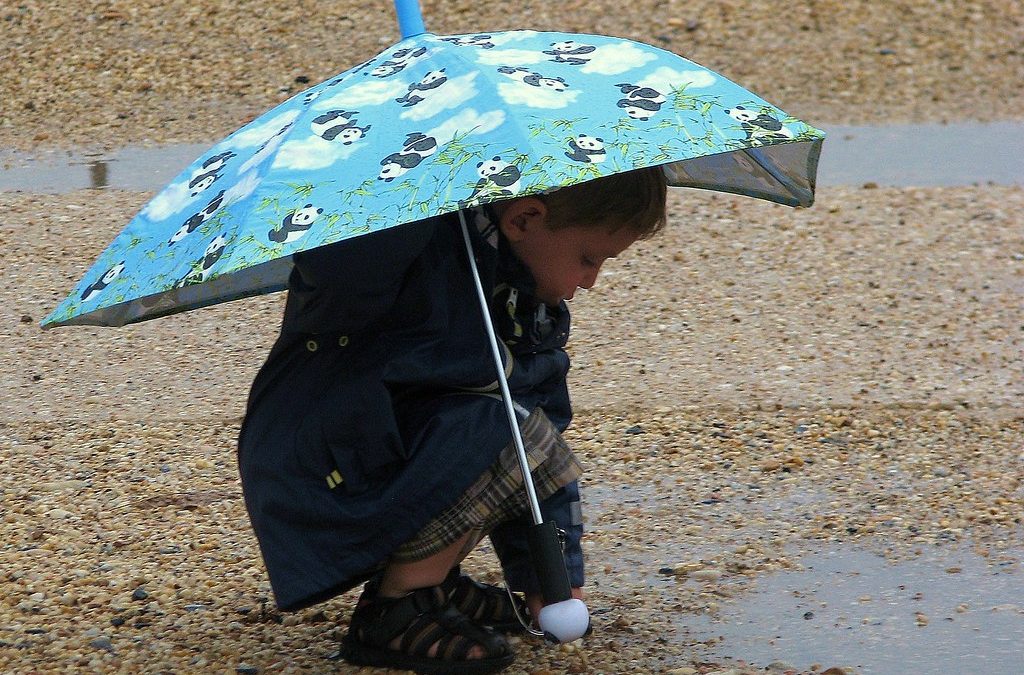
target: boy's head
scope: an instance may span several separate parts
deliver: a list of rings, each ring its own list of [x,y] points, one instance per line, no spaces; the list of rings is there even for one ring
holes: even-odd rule
[[[571,300],[577,288],[589,288],[593,286],[603,263],[609,258],[615,257],[639,239],[651,237],[665,225],[666,177],[660,166],[605,177],[563,188],[548,194],[520,198],[494,204],[500,227],[515,254],[530,270],[537,284],[537,298],[554,307],[562,300]]]

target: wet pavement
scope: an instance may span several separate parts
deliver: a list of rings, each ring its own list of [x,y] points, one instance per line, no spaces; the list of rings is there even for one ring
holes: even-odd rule
[[[778,573],[758,579],[750,593],[723,603],[718,616],[682,616],[680,621],[693,635],[720,638],[716,653],[725,658],[739,657],[762,666],[781,661],[803,671],[815,665],[836,663],[856,668],[865,675],[927,675],[939,673],[985,673],[989,675],[1018,675],[1024,668],[1024,588],[1020,559],[1024,550],[1018,549],[1001,560],[989,561],[967,549],[936,548],[911,559],[893,562],[878,554],[856,547],[828,547],[798,557],[803,569]]]
[[[819,186],[875,184],[882,186],[946,186],[980,184],[1024,185],[1024,123],[1007,121],[988,123],[924,124],[877,126],[825,126],[828,135],[819,168],[818,181]],[[0,154],[0,191],[30,191],[38,193],[63,193],[75,190],[106,187],[134,191],[155,191],[162,187],[210,147],[206,144],[185,144],[151,147],[128,147],[106,152],[51,151],[33,158],[9,152]]]

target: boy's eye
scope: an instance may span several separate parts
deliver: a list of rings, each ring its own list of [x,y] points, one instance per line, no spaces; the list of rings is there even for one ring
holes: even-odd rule
[[[581,260],[582,264],[587,267],[593,267],[598,264],[592,259],[588,257],[584,256]]]

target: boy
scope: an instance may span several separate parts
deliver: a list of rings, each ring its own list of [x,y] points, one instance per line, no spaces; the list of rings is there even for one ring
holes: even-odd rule
[[[490,672],[507,666],[514,658],[507,644],[492,628],[511,629],[516,622],[512,602],[500,589],[475,582],[459,570],[459,563],[483,536],[490,535],[511,589],[523,592],[532,617],[542,607],[522,532],[529,519],[518,466],[455,213],[296,254],[281,334],[253,385],[239,443],[239,461],[246,503],[280,608],[292,611],[329,599],[369,579],[352,617],[343,652],[349,662],[427,672]],[[572,416],[566,384],[569,316],[565,301],[594,284],[603,262],[665,225],[665,175],[656,167],[606,177],[542,195],[518,198],[468,210],[473,248],[497,333],[505,349],[505,367],[542,508],[566,533],[567,565],[575,596],[582,597],[583,576],[578,488],[579,464],[560,436]]]

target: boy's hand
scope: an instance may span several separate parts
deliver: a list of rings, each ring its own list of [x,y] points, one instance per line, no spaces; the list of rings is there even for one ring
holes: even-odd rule
[[[532,621],[533,626],[537,628],[537,618],[541,609],[544,605],[542,597],[539,593],[526,593],[526,600]],[[582,589],[578,587],[571,588],[573,598],[584,600]]]

